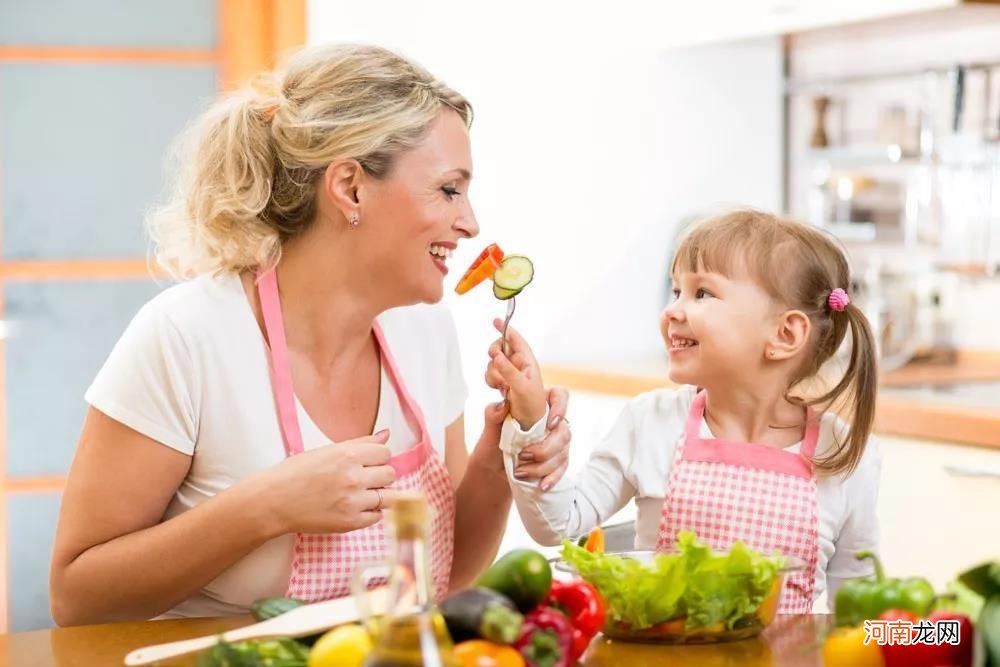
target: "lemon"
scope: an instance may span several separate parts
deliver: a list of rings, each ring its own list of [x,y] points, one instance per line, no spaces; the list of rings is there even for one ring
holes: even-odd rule
[[[308,660],[308,667],[359,667],[373,647],[371,639],[367,631],[361,626],[357,624],[350,624],[337,627],[324,634],[314,645],[310,652]]]

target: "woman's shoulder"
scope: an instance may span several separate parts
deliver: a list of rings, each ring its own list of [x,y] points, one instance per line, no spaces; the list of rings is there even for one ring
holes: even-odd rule
[[[216,325],[222,320],[242,317],[252,313],[238,276],[226,274],[221,276],[205,275],[171,285],[156,295],[141,308],[140,313],[151,319],[167,320],[183,333],[191,333],[203,329],[216,330]]]

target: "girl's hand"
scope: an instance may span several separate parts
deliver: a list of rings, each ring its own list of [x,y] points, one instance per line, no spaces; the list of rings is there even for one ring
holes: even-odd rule
[[[527,430],[545,415],[547,398],[537,362],[528,344],[513,327],[508,327],[507,336],[509,358],[502,352],[500,340],[495,341],[489,348],[490,361],[486,371],[486,381],[489,386],[504,392],[509,403],[511,416],[520,424],[523,430]],[[499,319],[495,319],[493,325],[501,332],[504,323]]]

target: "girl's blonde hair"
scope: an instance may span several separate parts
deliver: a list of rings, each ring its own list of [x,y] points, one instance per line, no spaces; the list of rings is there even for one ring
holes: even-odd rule
[[[277,263],[283,242],[305,230],[316,217],[316,191],[327,165],[338,159],[355,158],[370,175],[381,179],[390,174],[396,156],[418,144],[445,106],[456,111],[469,126],[473,112],[467,100],[418,65],[387,50],[373,46],[337,45],[304,49],[291,58],[283,70],[260,76],[250,88],[230,94],[216,103],[186,130],[175,148],[178,177],[170,201],[150,214],[146,223],[155,247],[155,260],[172,275],[184,278],[208,272],[232,272]]]
[[[672,270],[696,271],[700,269],[731,276],[735,271],[745,271],[777,302],[788,308],[800,310],[808,316],[812,325],[810,348],[786,392],[786,397],[796,402],[828,408],[835,404],[845,407],[852,417],[846,439],[837,442],[834,451],[814,461],[818,469],[830,474],[853,471],[860,460],[872,428],[877,390],[877,365],[875,343],[866,317],[857,306],[849,303],[843,311],[833,310],[828,303],[831,291],[837,288],[849,290],[851,279],[847,256],[831,236],[816,228],[754,210],[738,210],[698,223],[685,235],[674,258]],[[851,334],[851,351],[843,377],[834,386],[817,397],[808,400],[790,395],[801,384],[816,377],[824,363],[837,352],[849,329]]]

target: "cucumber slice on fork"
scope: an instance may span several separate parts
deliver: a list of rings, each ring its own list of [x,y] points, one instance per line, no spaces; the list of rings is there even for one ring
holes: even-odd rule
[[[500,300],[507,300],[519,294],[522,290],[514,290],[506,289],[494,284],[493,288],[493,292],[495,297]]]
[[[532,281],[534,271],[532,262],[527,257],[514,255],[504,258],[493,275],[493,279],[495,287],[516,292],[520,291]]]

